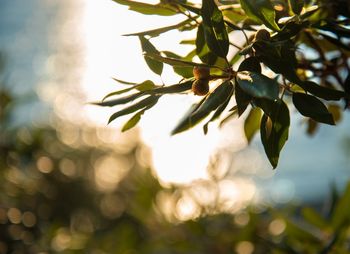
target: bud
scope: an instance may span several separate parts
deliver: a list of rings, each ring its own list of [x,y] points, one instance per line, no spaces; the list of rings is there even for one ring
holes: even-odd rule
[[[199,80],[195,80],[192,85],[192,91],[193,91],[195,95],[202,96],[206,95],[209,91],[209,80],[205,79],[197,79]]]
[[[270,33],[265,29],[261,29],[257,31],[255,35],[255,40],[270,40]]]
[[[209,67],[195,66],[193,68],[193,72],[194,78],[199,80],[200,79],[209,79],[210,77],[210,69]]]

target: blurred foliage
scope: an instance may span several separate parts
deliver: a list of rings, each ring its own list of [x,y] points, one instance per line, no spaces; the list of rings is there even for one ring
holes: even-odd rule
[[[157,85],[148,80],[140,84],[116,80],[120,83],[130,87],[109,94],[96,105],[107,106],[125,105],[125,107],[111,116],[109,122],[121,116],[134,114],[123,127],[123,131],[128,130],[136,125],[146,111],[156,105],[160,97],[166,94],[175,94],[192,93],[205,97],[192,106],[174,129],[172,135],[188,130],[205,119],[209,119],[203,126],[204,133],[208,133],[208,123],[221,118],[221,124],[235,116],[241,117],[246,110],[244,127],[248,143],[259,130],[265,152],[273,168],[277,168],[280,152],[288,138],[290,122],[290,114],[289,109],[291,105],[306,119],[307,133],[313,135],[320,123],[333,125],[340,121],[343,108],[348,108],[350,96],[349,40],[350,36],[349,21],[349,2],[345,0],[334,1],[328,0],[224,0],[220,1],[203,0],[201,5],[184,0],[163,0],[156,4],[126,0],[112,0],[119,4],[128,6],[130,10],[146,15],[154,15],[167,16],[180,15],[184,17],[183,21],[174,25],[125,35],[138,37],[147,64],[154,73],[162,75],[164,63],[170,65],[182,79],[177,85]],[[152,44],[153,40],[171,30],[176,30],[180,32],[194,31],[197,35],[191,40],[184,40],[180,42],[193,47],[185,56],[179,56],[176,52],[160,51]]]
[[[37,127],[29,126],[11,127],[7,123],[17,102],[6,89],[0,89],[1,99],[0,155],[0,253],[138,253],[277,253],[350,253],[350,183],[341,196],[334,188],[331,200],[321,214],[317,211],[320,207],[275,208],[251,207],[232,213],[220,213],[219,204],[203,205],[194,219],[176,216],[178,206],[184,200],[182,189],[161,186],[150,170],[141,163],[140,150],[143,146],[137,143],[130,145],[128,149],[119,150],[109,146],[92,146],[82,143],[73,146],[63,142],[59,130],[49,126]],[[98,173],[106,158],[117,159],[127,164],[127,171],[124,164],[113,164],[107,159],[107,168],[104,168],[102,178]],[[115,173],[122,176],[115,180]],[[201,203],[202,195],[197,203]]]

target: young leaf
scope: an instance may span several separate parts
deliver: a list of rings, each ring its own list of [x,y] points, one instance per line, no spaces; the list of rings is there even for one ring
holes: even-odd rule
[[[144,51],[147,55],[147,53],[159,55],[159,51],[151,44],[151,42],[142,36],[139,36],[139,37],[141,44],[143,53]],[[159,62],[147,57],[145,57],[145,60],[150,69],[155,73],[159,75],[161,75],[163,68],[163,63]]]
[[[213,93],[209,94],[199,108],[192,113],[188,115],[179,122],[172,132],[172,135],[182,132],[191,128],[201,121],[207,116],[214,110],[216,109],[230,97],[233,89],[233,85],[229,81],[225,81],[225,82],[216,88]]]
[[[313,96],[307,94],[301,93],[293,93],[293,103],[299,112],[304,116],[309,117],[318,122],[334,125],[334,120],[332,114],[329,112],[327,108],[320,100]]]
[[[228,36],[223,18],[223,16],[221,12],[213,0],[202,0],[202,7],[201,12],[203,20],[203,27],[206,41],[210,49],[218,56],[225,58],[228,52],[229,46],[229,41]]]
[[[256,107],[255,107],[251,109],[244,123],[244,130],[247,141],[250,143],[255,133],[259,130],[261,118],[262,113],[260,108]]]
[[[271,79],[259,73],[257,73],[244,71],[242,72],[238,72],[236,79],[239,85],[242,89],[245,92],[255,98],[265,98],[273,100],[278,99],[279,89],[279,84],[273,79]]]
[[[248,16],[248,17],[257,22],[265,24],[268,27],[276,31],[279,31],[280,29],[275,21],[275,11],[270,1],[268,0],[240,0],[241,6],[245,12]]]
[[[273,168],[277,167],[280,152],[288,138],[289,127],[290,125],[290,120],[289,111],[287,105],[281,100],[274,101],[268,100],[263,100],[255,100],[256,104],[263,109],[264,113],[261,119],[260,130],[261,138],[264,148],[266,154]]]
[[[156,104],[160,96],[156,96],[152,95],[136,103],[117,112],[113,114],[112,115],[109,119],[108,123],[112,122],[112,121],[121,116],[129,114],[134,112],[145,107]]]

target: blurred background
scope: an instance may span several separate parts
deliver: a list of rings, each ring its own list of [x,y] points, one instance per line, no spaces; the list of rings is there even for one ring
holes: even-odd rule
[[[256,214],[267,211],[267,207],[284,207],[293,204],[309,204],[320,209],[332,186],[342,192],[350,176],[350,136],[348,130],[349,116],[345,113],[336,128],[322,125],[312,137],[306,134],[307,125],[293,113],[290,137],[282,154],[278,168],[273,171],[266,158],[258,137],[248,146],[243,134],[242,119],[234,119],[220,129],[213,125],[205,136],[200,127],[174,137],[169,134],[176,122],[196,98],[192,96],[168,96],[144,116],[139,127],[124,133],[119,132],[122,121],[107,125],[107,119],[114,109],[98,108],[87,103],[101,100],[106,94],[122,87],[112,77],[139,83],[147,79],[168,84],[179,81],[179,77],[172,73],[171,68],[165,70],[162,80],[150,72],[144,62],[138,39],[121,35],[176,23],[180,19],[138,15],[109,0],[10,0],[2,0],[0,6],[0,253],[49,253],[54,252],[81,253],[167,253],[259,253],[266,253],[262,244],[259,252],[253,243],[257,232],[266,232],[276,237],[283,233],[287,225],[279,218],[273,218],[259,225],[264,229],[256,229]],[[178,52],[187,52],[189,48],[178,45],[180,39],[176,33],[171,32],[164,38],[159,38],[156,43],[161,49],[178,48]],[[195,34],[185,34],[190,40]]]

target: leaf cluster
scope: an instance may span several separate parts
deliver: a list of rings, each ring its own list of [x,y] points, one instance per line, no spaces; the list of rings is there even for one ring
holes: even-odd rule
[[[273,168],[277,167],[280,152],[288,138],[290,122],[290,104],[306,119],[308,133],[313,135],[318,123],[334,125],[341,114],[341,108],[347,108],[349,104],[350,90],[350,68],[347,60],[350,54],[349,40],[350,36],[349,23],[349,11],[343,9],[343,1],[316,1],[291,0],[287,1],[251,0],[222,1],[204,0],[200,6],[185,0],[162,0],[157,5],[127,0],[113,0],[117,3],[128,6],[130,10],[147,15],[182,15],[185,19],[180,23],[169,26],[127,35],[139,37],[146,63],[155,74],[162,75],[164,64],[171,65],[176,73],[184,78],[177,84],[159,86],[148,80],[140,84],[136,84],[118,80],[116,81],[130,87],[109,94],[103,99],[108,99],[96,104],[103,106],[125,105],[126,106],[111,116],[109,122],[123,115],[133,114],[129,121],[124,125],[123,130],[127,130],[135,126],[145,111],[153,107],[164,94],[176,94],[191,93],[192,84],[195,80],[192,73],[192,68],[210,68],[210,76],[208,80],[211,90],[199,102],[192,106],[174,129],[172,135],[185,131],[208,118],[203,127],[204,132],[208,132],[208,123],[221,118],[221,125],[234,116],[245,116],[244,128],[248,143],[258,130],[266,153]],[[193,30],[197,33],[193,40],[184,40],[180,43],[192,45],[193,49],[185,56],[180,56],[174,52],[166,51],[160,52],[152,43],[152,39],[172,30],[184,31]],[[241,36],[242,40],[236,40],[237,36]],[[127,96],[121,95],[129,91]]]

